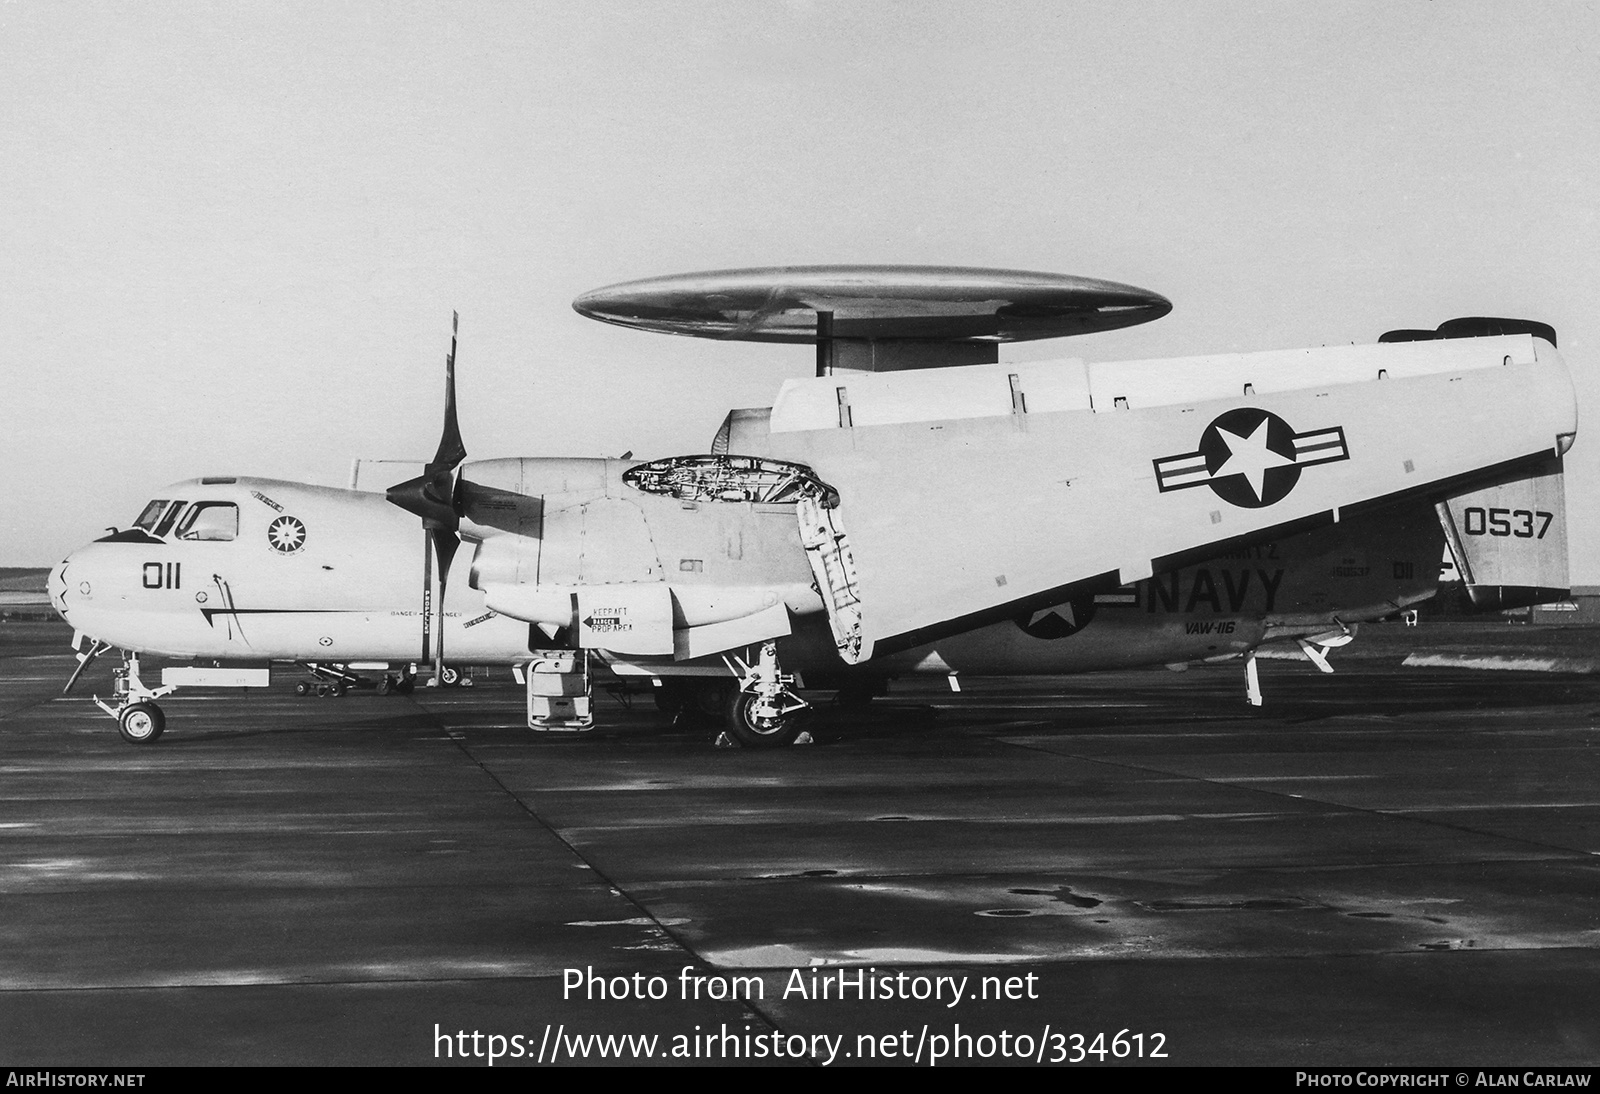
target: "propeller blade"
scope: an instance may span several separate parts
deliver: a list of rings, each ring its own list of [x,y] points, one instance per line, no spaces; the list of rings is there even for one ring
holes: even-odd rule
[[[387,499],[392,503],[420,517],[430,525],[454,530],[460,524],[456,503],[455,469],[467,456],[457,417],[455,383],[455,363],[459,314],[453,312],[451,349],[446,361],[446,391],[444,425],[440,441],[434,457],[425,467],[422,475],[390,487],[386,492]]]
[[[422,662],[433,656],[435,686],[443,682],[444,600],[450,566],[461,541],[456,531],[460,526],[457,468],[467,456],[457,417],[455,374],[459,313],[452,312],[452,343],[447,357],[444,424],[438,448],[420,476],[390,487],[385,493],[388,501],[422,519],[426,540],[424,549]],[[439,594],[436,614],[432,599],[432,568],[436,559],[439,572]]]
[[[431,548],[433,536],[431,531],[425,529],[424,538],[423,561],[424,565],[422,589],[423,595],[422,619],[423,623],[422,650],[418,663],[427,664],[432,650],[432,619],[433,611],[432,588],[432,571],[434,552]]]
[[[456,404],[455,377],[455,364],[459,313],[452,312],[452,340],[446,366],[446,396],[444,429],[439,446],[430,467],[447,466],[452,469],[465,459],[467,454],[458,424]]]
[[[461,539],[454,531],[446,529],[432,530],[433,545],[442,583],[447,578],[451,563],[461,543]]]
[[[444,667],[444,637],[446,613],[446,592],[450,567],[461,541],[454,531],[443,529],[431,529],[429,533],[434,552],[438,559],[439,585],[437,612],[438,624],[433,635],[434,643],[433,656],[435,687],[442,686]]]

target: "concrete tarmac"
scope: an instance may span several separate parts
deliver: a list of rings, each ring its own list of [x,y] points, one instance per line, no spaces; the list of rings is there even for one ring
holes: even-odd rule
[[[168,732],[155,746],[126,746],[87,695],[110,690],[104,661],[70,699],[56,697],[72,666],[63,628],[6,625],[0,660],[0,1063],[26,1066],[328,1063],[479,1066],[558,1062],[916,1063],[1593,1065],[1600,1057],[1600,676],[1415,669],[1358,661],[1331,678],[1295,663],[1263,662],[1264,711],[1246,709],[1239,665],[1026,681],[909,682],[861,716],[822,711],[814,745],[769,751],[712,748],[713,730],[673,726],[644,695],[629,708],[599,694],[600,728],[578,737],[545,737],[524,729],[522,692],[504,673],[472,689],[297,699],[287,673],[268,692],[184,692],[163,701]]]

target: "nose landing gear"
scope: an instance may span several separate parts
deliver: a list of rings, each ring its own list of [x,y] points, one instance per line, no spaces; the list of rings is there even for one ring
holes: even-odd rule
[[[123,666],[114,670],[113,705],[103,701],[96,695],[93,700],[104,712],[117,720],[120,736],[128,743],[138,745],[150,744],[159,739],[165,728],[164,714],[154,700],[175,691],[177,685],[165,685],[153,690],[145,686],[140,678],[137,652],[125,652]]]

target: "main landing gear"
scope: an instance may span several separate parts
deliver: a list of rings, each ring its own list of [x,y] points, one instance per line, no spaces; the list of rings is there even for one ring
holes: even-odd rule
[[[731,676],[695,676],[663,675],[655,685],[655,702],[659,710],[673,715],[673,725],[720,723],[723,728],[716,741],[718,747],[770,748],[812,742],[803,729],[804,714],[812,707],[792,690],[796,677],[782,671],[774,642],[768,641],[761,646],[751,661],[730,653],[722,656]]]
[[[113,706],[95,696],[93,701],[106,713],[117,720],[120,735],[125,742],[138,745],[150,744],[159,739],[165,728],[164,714],[154,700],[176,691],[176,685],[165,685],[153,690],[145,686],[140,678],[137,652],[126,652],[123,666],[114,670]]]
[[[796,677],[782,671],[778,660],[775,641],[764,642],[752,663],[735,656],[725,656],[724,660],[737,678],[738,688],[729,698],[726,710],[726,733],[742,746],[759,748],[777,747],[796,743],[801,734],[801,716],[811,706],[791,689]]]

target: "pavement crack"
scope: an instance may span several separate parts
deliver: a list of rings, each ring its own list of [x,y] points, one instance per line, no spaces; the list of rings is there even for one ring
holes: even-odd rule
[[[566,848],[569,853],[590,870],[594,878],[609,890],[622,898],[695,963],[711,967],[716,966],[653,911],[614,879],[596,862],[505,784],[503,780],[472,752],[464,734],[451,727],[439,714],[417,703],[418,709],[444,732],[467,760],[474,765],[527,816]],[[772,1032],[781,1034],[786,1032],[768,1011],[752,1001],[746,1004],[748,1009],[770,1028]]]

